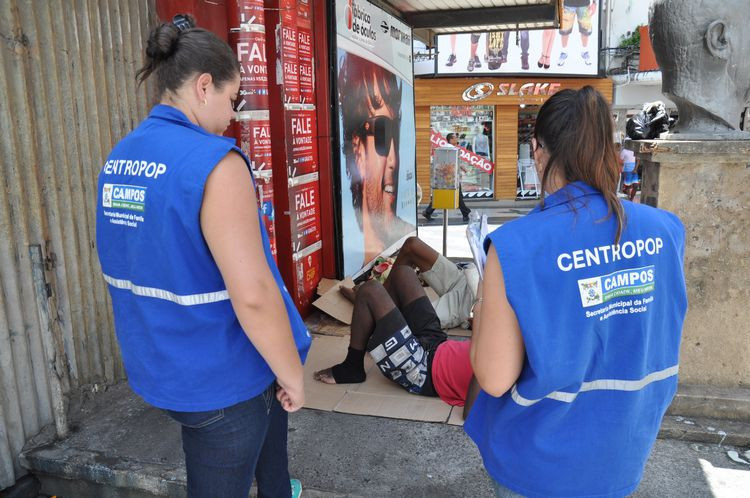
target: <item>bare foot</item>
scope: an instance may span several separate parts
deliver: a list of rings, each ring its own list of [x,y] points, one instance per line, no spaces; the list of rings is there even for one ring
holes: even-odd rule
[[[322,370],[318,371],[313,374],[314,379],[327,384],[337,384],[333,376],[331,368],[327,368]],[[340,289],[344,289],[342,286]]]
[[[355,300],[355,288],[351,288],[347,287],[343,286],[339,286],[339,292],[347,299],[351,302],[353,303]]]
[[[357,369],[351,370],[342,363],[329,368],[314,372],[313,377],[314,379],[327,384],[352,384],[365,382],[366,376],[364,369],[359,370]],[[336,377],[338,377],[338,383],[332,371],[336,368]]]

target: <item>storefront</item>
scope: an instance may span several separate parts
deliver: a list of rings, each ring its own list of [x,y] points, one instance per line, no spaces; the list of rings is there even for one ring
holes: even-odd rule
[[[465,198],[513,199],[535,197],[538,191],[530,151],[530,140],[536,114],[539,107],[554,93],[563,89],[578,89],[589,84],[600,92],[611,102],[613,90],[612,80],[602,78],[502,78],[485,76],[480,78],[423,78],[415,80],[415,110],[417,150],[417,180],[423,190],[424,199],[428,199],[430,192],[429,184],[432,149],[447,141],[449,133],[456,135],[465,167],[461,182]]]

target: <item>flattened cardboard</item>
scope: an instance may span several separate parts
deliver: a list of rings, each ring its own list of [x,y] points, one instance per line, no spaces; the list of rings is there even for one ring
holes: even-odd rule
[[[306,407],[321,410],[413,420],[436,422],[445,422],[450,414],[452,408],[439,399],[421,396],[409,393],[383,376],[369,355],[365,355],[366,382],[359,384],[327,385],[313,379],[313,372],[339,363],[345,358],[349,342],[349,337],[340,337],[313,335],[313,341],[304,369],[305,373]]]
[[[310,315],[305,321],[308,328],[313,333],[331,336],[350,336],[350,326],[345,324],[334,318],[322,312],[318,312]]]
[[[445,423],[450,414],[451,407],[443,402],[438,398],[431,398],[408,393],[404,390],[400,395],[383,395],[359,392],[348,392],[333,410],[337,412],[412,420]]]
[[[463,417],[463,413],[464,407],[460,406],[453,406],[449,417],[447,423],[451,425],[463,426],[464,422]]]
[[[355,287],[351,277],[347,277],[345,280],[338,282],[327,290],[322,296],[311,304],[327,314],[350,326],[352,316],[353,304],[340,293],[338,289],[342,285],[349,287]]]
[[[458,327],[454,328],[444,330],[448,336],[461,337],[465,337],[470,338],[472,335],[472,329],[465,329]]]
[[[338,284],[339,280],[332,279],[322,278],[319,283],[316,291],[319,296],[323,295],[329,290]]]

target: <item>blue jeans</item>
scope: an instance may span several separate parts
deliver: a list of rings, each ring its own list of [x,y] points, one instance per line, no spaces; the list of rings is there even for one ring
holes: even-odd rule
[[[264,392],[254,398],[223,409],[200,412],[180,412],[165,410],[169,416],[182,425],[182,440],[186,463],[188,498],[247,498],[254,476],[258,483],[258,498],[289,498],[291,494],[287,452],[287,436],[288,416],[275,398],[275,383],[272,383]]]

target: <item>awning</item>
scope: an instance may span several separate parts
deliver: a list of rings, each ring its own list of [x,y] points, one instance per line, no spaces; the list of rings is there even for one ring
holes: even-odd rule
[[[429,44],[435,34],[449,33],[551,28],[558,27],[563,0],[377,0],[373,2],[401,17],[414,28],[414,35]]]

